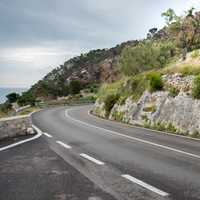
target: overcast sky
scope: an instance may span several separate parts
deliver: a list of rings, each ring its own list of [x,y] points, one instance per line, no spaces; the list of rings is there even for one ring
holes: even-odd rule
[[[183,14],[185,10],[191,8],[192,6],[200,8],[200,0],[107,0],[0,0],[0,14],[1,12],[0,22],[0,87],[29,87],[51,70],[61,64],[69,58],[92,49],[112,47],[119,43],[129,40],[144,38],[149,29],[153,27],[161,27],[165,24],[160,14],[169,8],[173,8],[177,14]]]

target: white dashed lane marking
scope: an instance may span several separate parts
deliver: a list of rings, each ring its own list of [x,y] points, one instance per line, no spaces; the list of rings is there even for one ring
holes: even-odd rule
[[[71,149],[72,147],[60,141],[55,141],[62,146],[67,149]]]
[[[122,177],[127,179],[128,180],[141,186],[161,196],[165,197],[169,196],[169,194],[159,189],[144,182],[131,176],[127,174],[123,174],[125,175],[121,175]]]
[[[54,137],[53,136],[49,134],[44,132],[43,134],[47,137],[50,138]]]
[[[98,165],[104,165],[104,162],[98,160],[86,154],[82,153],[81,152],[80,156]]]

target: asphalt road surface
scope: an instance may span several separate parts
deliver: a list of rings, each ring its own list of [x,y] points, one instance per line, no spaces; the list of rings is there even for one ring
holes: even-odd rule
[[[33,123],[43,131],[49,146],[67,162],[107,193],[120,200],[150,200],[163,199],[186,200],[195,200],[200,199],[200,141],[159,133],[149,130],[133,127],[115,122],[104,120],[88,114],[88,110],[90,110],[92,106],[82,106],[73,108],[67,107],[55,108],[42,111],[33,115]]]
[[[49,148],[44,136],[38,139],[0,152],[0,199],[3,200],[100,200],[102,199],[115,200],[112,196],[107,193],[103,191],[96,185],[90,181],[84,176],[70,165],[65,162],[62,158]]]

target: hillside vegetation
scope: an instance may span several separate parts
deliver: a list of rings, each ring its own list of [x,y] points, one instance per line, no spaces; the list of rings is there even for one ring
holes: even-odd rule
[[[101,117],[107,118],[145,127],[193,137],[200,137],[199,117],[200,103],[200,16],[200,12],[194,12],[193,8],[186,12],[185,16],[177,16],[173,10],[169,9],[161,15],[166,19],[166,25],[163,29],[159,30],[155,28],[150,29],[145,39],[138,42],[137,46],[125,47],[119,58],[118,67],[122,78],[112,83],[105,83],[100,87],[97,100],[94,108],[93,113]]]
[[[179,92],[174,88],[163,83],[163,75],[179,73],[183,76],[192,75],[198,75],[200,71],[200,12],[196,12],[193,8],[186,12],[185,16],[177,16],[173,10],[169,9],[161,15],[166,19],[166,26],[160,30],[154,27],[149,30],[145,39],[139,41],[135,40],[126,42],[109,49],[97,49],[70,59],[60,66],[56,68],[45,76],[42,80],[40,80],[27,91],[21,95],[17,95],[15,100],[21,107],[28,104],[33,106],[39,102],[53,101],[54,102],[64,97],[72,101],[76,99],[95,99],[97,95],[99,101],[106,102],[108,115],[115,103],[124,104],[126,99],[130,97],[137,102],[146,90],[152,92],[164,90],[170,92],[173,96]],[[0,107],[1,112],[6,112],[11,109],[12,100],[8,99],[8,101]],[[194,98],[198,98],[198,95],[194,95]]]
[[[200,12],[194,13],[194,8],[188,10],[186,15],[181,17],[177,16],[171,8],[162,14],[166,21],[166,26],[159,31],[155,28],[150,29],[146,39],[139,41],[136,46],[124,48],[119,59],[119,68],[123,78],[115,83],[102,85],[98,94],[100,99],[111,98],[111,95],[115,95],[116,99],[119,103],[123,102],[127,97],[132,96],[137,101],[145,90],[154,91],[163,89],[163,85],[161,75],[168,74],[180,73],[184,76],[189,75],[198,75],[200,71],[200,50],[199,52],[200,44]]]

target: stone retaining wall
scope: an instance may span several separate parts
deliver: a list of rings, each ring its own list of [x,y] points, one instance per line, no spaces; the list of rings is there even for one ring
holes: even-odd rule
[[[25,115],[27,116],[20,116],[8,118],[4,118],[0,119],[0,140],[5,139],[11,137],[23,136],[27,135],[31,135],[35,133],[32,127],[32,125],[31,120],[29,115]]]

